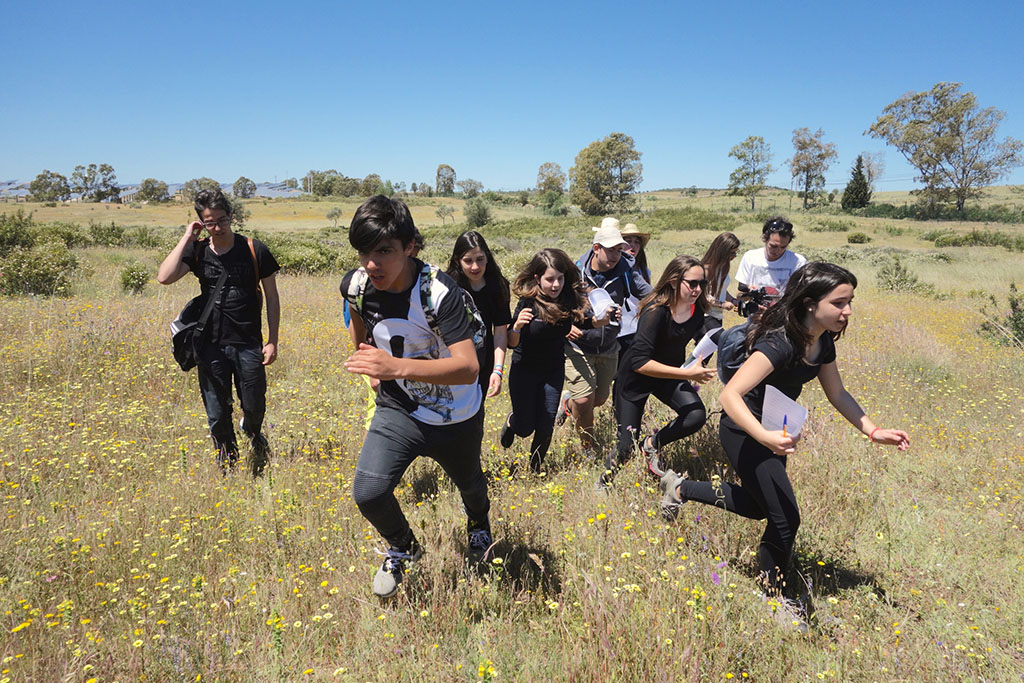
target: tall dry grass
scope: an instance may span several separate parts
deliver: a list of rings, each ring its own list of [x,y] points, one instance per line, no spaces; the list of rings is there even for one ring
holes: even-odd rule
[[[464,517],[451,484],[429,460],[415,463],[397,494],[427,552],[392,602],[381,604],[369,593],[382,542],[352,504],[350,490],[367,396],[362,382],[342,369],[348,350],[335,277],[280,277],[283,312],[281,358],[271,369],[267,425],[275,456],[264,479],[218,475],[194,375],[179,372],[170,357],[166,325],[195,288],[191,282],[127,297],[116,291],[116,259],[89,249],[92,274],[71,300],[3,299],[0,303],[0,482],[3,516],[0,568],[0,679],[19,680],[420,680],[677,680],[681,679],[1018,680],[1024,665],[1024,562],[1021,555],[1024,399],[1020,354],[980,340],[961,298],[933,300],[874,291],[869,260],[850,264],[864,280],[849,333],[839,344],[839,363],[846,384],[879,424],[904,427],[913,444],[907,454],[872,446],[845,424],[813,386],[800,399],[812,411],[808,431],[789,467],[802,510],[794,578],[808,586],[817,613],[806,635],[783,625],[756,591],[753,556],[763,524],[690,503],[673,524],[658,516],[656,485],[633,460],[606,495],[593,489],[601,465],[582,456],[570,428],[558,430],[545,477],[530,475],[523,443],[506,452],[496,442],[507,396],[488,402],[483,455],[492,497],[494,559],[482,573],[466,567]],[[668,451],[670,462],[696,476],[729,476],[711,418],[704,431]],[[989,250],[994,269],[1021,276],[1021,265],[1007,252]],[[598,436],[610,447],[614,426],[607,408],[599,411]],[[659,264],[678,246],[668,234],[651,247]],[[669,417],[653,400],[649,427]],[[719,387],[700,389],[711,410]],[[700,251],[700,235],[687,233],[692,253]],[[509,257],[537,246],[524,239]]]

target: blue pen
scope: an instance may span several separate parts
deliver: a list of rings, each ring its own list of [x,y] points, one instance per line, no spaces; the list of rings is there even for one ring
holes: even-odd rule
[[[787,421],[787,417],[788,416],[784,415],[782,432],[784,437],[788,435],[786,433]]]

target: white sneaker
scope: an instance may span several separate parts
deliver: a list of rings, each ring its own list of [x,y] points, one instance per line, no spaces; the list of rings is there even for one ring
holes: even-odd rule
[[[383,599],[393,597],[398,591],[398,587],[401,582],[406,571],[406,563],[413,563],[420,559],[423,552],[422,548],[415,540],[408,552],[395,547],[389,548],[387,552],[376,551],[386,557],[374,578],[372,589],[374,594]]]

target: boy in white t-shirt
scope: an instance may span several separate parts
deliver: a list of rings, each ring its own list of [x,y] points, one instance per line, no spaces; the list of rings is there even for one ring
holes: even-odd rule
[[[782,295],[791,274],[807,262],[805,257],[795,252],[788,251],[788,247],[795,235],[792,224],[780,215],[767,220],[762,229],[762,237],[764,247],[746,252],[741,259],[736,276],[736,281],[752,290],[756,290],[762,287],[772,287],[778,290],[778,296]]]

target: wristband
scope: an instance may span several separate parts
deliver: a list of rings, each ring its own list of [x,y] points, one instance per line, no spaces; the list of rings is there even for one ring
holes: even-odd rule
[[[874,441],[874,436],[875,434],[880,428],[876,426],[871,432],[869,435],[869,441],[873,443]]]
[[[503,377],[503,365],[495,365],[492,371],[492,374],[496,374],[500,376],[498,377]]]

